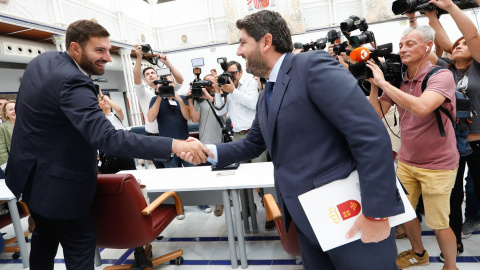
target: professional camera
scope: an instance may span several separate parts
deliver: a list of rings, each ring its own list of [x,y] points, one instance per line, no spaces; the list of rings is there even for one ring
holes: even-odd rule
[[[423,12],[427,11],[431,11],[437,9],[438,11],[438,17],[442,14],[446,14],[446,11],[437,7],[433,4],[429,4],[429,0],[397,0],[392,3],[392,10],[395,15],[410,13],[417,11]],[[452,2],[457,5],[461,10],[466,9],[479,7],[475,0],[453,0]]]
[[[327,38],[326,36],[327,41],[331,44],[334,44],[336,40],[340,39],[341,37],[341,32],[339,31],[334,30],[330,30],[327,34]]]
[[[207,81],[203,80],[200,79],[201,69],[202,68],[194,68],[193,71],[196,77],[194,80],[191,84],[192,88],[190,97],[188,98],[198,99],[203,96],[203,92],[202,88],[212,86],[212,82],[208,80]]]
[[[303,48],[302,52],[305,52],[311,49],[314,50],[323,50],[326,46],[327,39],[325,38],[320,38],[322,39],[318,39],[314,42],[308,43],[303,44]]]
[[[346,41],[340,44],[335,45],[332,49],[333,49],[333,53],[337,54],[335,55],[340,55],[341,52],[346,52],[346,48],[348,47],[348,42]]]
[[[217,58],[217,63],[219,63],[224,71],[222,74],[220,74],[217,80],[219,86],[221,86],[225,84],[229,84],[229,77],[233,83],[234,79],[233,75],[229,72],[226,70],[228,69],[227,64],[227,59],[224,57],[220,57],[222,58]]]
[[[155,92],[155,94],[161,97],[173,97],[175,96],[175,92],[174,87],[170,85],[171,81],[168,80],[165,74],[160,77],[160,80],[155,80],[153,83],[156,85],[160,85]]]
[[[356,36],[352,36],[349,38],[350,44],[353,48],[355,48],[367,43],[373,42],[375,41],[375,37],[373,32],[371,31],[365,31],[360,34]]]
[[[349,64],[349,70],[352,74],[357,80],[364,80],[367,78],[372,78],[373,76],[372,71],[366,65],[366,61],[372,58],[382,71],[384,75],[385,80],[389,82],[398,87],[399,87],[402,79],[402,65],[400,57],[398,54],[392,54],[392,42],[387,44],[377,46],[377,49],[370,51],[368,57],[365,57],[362,61],[355,64]],[[384,57],[385,62],[380,62],[378,57]]]
[[[340,23],[340,28],[343,33],[347,32],[351,32],[357,29],[358,29],[363,32],[367,30],[368,29],[368,25],[365,19],[366,18],[359,18],[358,16],[352,15],[349,18],[343,22]]]

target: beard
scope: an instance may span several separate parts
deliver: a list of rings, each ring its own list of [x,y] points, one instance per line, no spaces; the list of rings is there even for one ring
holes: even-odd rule
[[[105,71],[105,69],[103,68],[97,68],[96,64],[99,63],[106,63],[108,62],[103,60],[91,61],[86,54],[82,52],[82,53],[79,65],[87,74],[92,75],[103,75]]]
[[[259,47],[257,47],[247,59],[247,64],[246,70],[247,72],[256,76],[263,77],[268,77],[270,68],[269,67],[267,63],[262,57]]]

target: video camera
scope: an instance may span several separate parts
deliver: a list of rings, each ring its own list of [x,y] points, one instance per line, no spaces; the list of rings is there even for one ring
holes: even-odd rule
[[[366,65],[366,61],[372,58],[379,67],[383,73],[386,81],[392,82],[392,85],[399,86],[402,80],[402,65],[400,57],[398,54],[392,54],[392,43],[387,43],[389,44],[380,45],[375,49],[371,51],[366,48],[362,47],[356,49],[351,52],[350,57],[358,63],[349,65],[349,70],[355,78],[360,81],[369,78],[373,77],[372,71]],[[385,62],[380,62],[378,57],[384,57]]]
[[[397,0],[392,3],[392,10],[395,15],[403,14],[408,13],[412,13],[417,11],[421,12],[437,10],[437,15],[446,14],[446,11],[437,7],[433,4],[429,4],[429,0]],[[461,10],[479,7],[475,0],[453,0],[452,2],[460,8]]]
[[[341,52],[346,52],[346,48],[348,47],[348,42],[346,41],[340,44],[335,45],[332,49],[333,51],[336,55],[340,55]]]
[[[191,94],[188,98],[198,99],[203,96],[203,92],[202,88],[212,86],[212,82],[208,80],[201,80],[200,77],[201,72],[201,68],[194,68],[193,71],[196,77],[192,83],[191,84],[192,87]]]
[[[315,42],[311,41],[313,42],[303,44],[303,47],[302,52],[305,52],[311,49],[314,50],[323,50],[326,46],[327,39],[325,38],[320,38],[322,39],[317,39]]]
[[[154,80],[154,85],[160,85],[155,92],[155,94],[161,97],[173,97],[175,96],[175,92],[174,87],[170,85],[171,81],[168,80],[166,75],[162,75],[161,77],[160,75],[160,80]]]
[[[221,68],[225,71],[223,73],[219,75],[217,81],[219,86],[221,86],[225,84],[229,84],[229,77],[233,83],[234,79],[233,75],[229,72],[226,70],[228,69],[227,64],[227,58],[225,57],[219,57],[221,58],[217,58],[217,63],[220,64]]]

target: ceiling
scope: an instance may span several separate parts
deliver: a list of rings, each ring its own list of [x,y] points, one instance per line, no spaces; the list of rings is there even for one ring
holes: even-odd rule
[[[35,27],[21,26],[0,21],[0,36],[3,36],[15,38],[32,41],[54,44],[51,38],[52,35],[65,34],[65,30],[61,29],[54,29],[56,28],[47,29],[47,27]],[[118,49],[120,49],[123,44],[119,42],[112,41],[111,53],[118,54]],[[131,47],[132,45],[128,44],[124,47]],[[45,30],[41,30],[38,28],[45,28]],[[136,56],[133,52],[131,56]]]

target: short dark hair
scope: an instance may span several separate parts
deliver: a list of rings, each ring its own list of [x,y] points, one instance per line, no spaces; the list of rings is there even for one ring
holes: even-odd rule
[[[283,53],[290,52],[293,50],[293,46],[291,37],[291,33],[286,22],[279,13],[267,10],[262,10],[262,11],[251,14],[242,19],[237,20],[236,25],[239,30],[245,29],[249,36],[253,37],[256,42],[260,41],[268,32],[273,36],[272,44],[276,52]]]
[[[233,65],[237,65],[236,66],[238,70],[238,71],[242,71],[242,67],[241,67],[240,63],[239,63],[235,61],[229,61],[227,64],[227,70],[228,68],[229,67]]]
[[[152,67],[148,67],[144,68],[142,73],[145,77],[145,72],[149,69],[151,69],[155,71],[156,70]]]
[[[97,23],[93,21],[89,20],[79,20],[70,24],[67,29],[66,34],[66,45],[69,49],[71,42],[75,42],[79,44],[83,48],[85,44],[89,41],[90,37],[109,37],[110,35],[108,31],[104,27]]]

